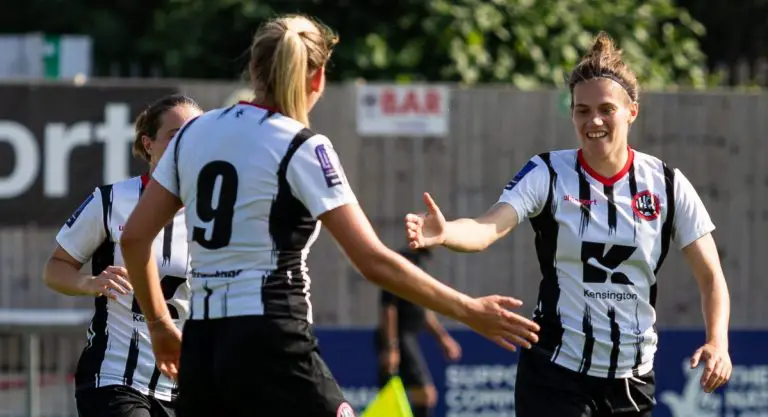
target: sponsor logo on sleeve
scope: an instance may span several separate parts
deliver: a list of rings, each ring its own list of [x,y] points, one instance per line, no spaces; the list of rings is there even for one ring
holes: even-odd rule
[[[320,164],[326,183],[329,188],[343,184],[339,170],[334,165],[324,144],[316,145],[315,152],[316,156]]]

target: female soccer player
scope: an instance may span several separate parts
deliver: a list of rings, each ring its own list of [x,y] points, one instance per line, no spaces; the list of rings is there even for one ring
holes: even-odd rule
[[[330,139],[309,130],[308,113],[325,89],[325,66],[338,39],[328,28],[305,16],[284,16],[268,21],[258,30],[252,43],[249,70],[255,94],[254,100],[206,113],[187,124],[170,144],[170,151],[160,162],[147,189],[124,229],[120,243],[139,303],[153,324],[150,328],[154,350],[164,371],[175,376],[181,347],[178,412],[180,416],[311,416],[348,417],[354,413],[320,356],[313,333],[307,255],[323,223],[364,276],[393,293],[462,322],[510,350],[536,341],[537,324],[507,310],[521,305],[516,299],[495,296],[473,299],[442,284],[385,246],[377,237],[352,192]],[[185,325],[183,346],[179,347],[179,330],[170,322],[150,249],[152,237],[183,204],[186,208],[187,226],[191,235],[191,318]]]
[[[116,244],[126,220],[135,207],[151,173],[174,135],[183,124],[202,113],[199,106],[190,98],[178,94],[158,100],[141,113],[135,122],[136,136],[133,146],[133,154],[149,163],[149,173],[95,189],[62,227],[56,238],[58,244],[45,267],[44,278],[49,287],[65,295],[95,297],[95,311],[88,333],[88,343],[80,358],[75,377],[77,406],[80,417],[156,417],[174,415],[171,405],[176,393],[173,381],[162,375],[155,364],[145,317],[133,294],[129,276],[123,265],[121,252]],[[177,212],[151,240],[158,256],[153,260],[161,275],[162,298],[170,312],[169,323],[178,327],[188,314],[189,285],[187,280],[188,248],[183,212]],[[92,274],[81,275],[80,268],[92,260]]]
[[[650,416],[654,401],[653,359],[657,344],[655,327],[656,275],[671,246],[682,251],[696,278],[702,297],[707,340],[693,355],[690,366],[696,367],[700,360],[707,364],[700,383],[708,393],[725,383],[732,374],[728,349],[729,295],[713,238],[714,225],[695,190],[682,173],[654,157],[631,149],[627,144],[628,131],[638,115],[638,83],[608,35],[600,33],[590,51],[570,74],[572,120],[581,146],[577,149],[548,152],[532,157],[505,187],[498,202],[480,217],[447,222],[429,194],[425,194],[428,214],[406,216],[406,232],[412,249],[441,245],[460,252],[482,251],[527,218],[531,220],[542,277],[534,320],[541,326],[540,339],[532,349],[521,352],[516,385],[516,412],[519,417],[540,416]]]

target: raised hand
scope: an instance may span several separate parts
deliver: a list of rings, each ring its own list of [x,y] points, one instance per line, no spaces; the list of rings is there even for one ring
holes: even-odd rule
[[[424,199],[427,209],[427,213],[416,214],[410,213],[405,216],[406,235],[408,240],[409,247],[412,249],[426,248],[432,246],[442,244],[445,240],[445,230],[446,220],[439,208],[432,198],[429,193],[424,193]]]

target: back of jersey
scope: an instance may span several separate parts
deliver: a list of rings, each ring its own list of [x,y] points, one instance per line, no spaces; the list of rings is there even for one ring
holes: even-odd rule
[[[191,320],[249,315],[263,315],[312,321],[310,282],[306,261],[310,247],[320,231],[318,216],[337,207],[356,201],[331,143],[325,136],[315,134],[296,121],[273,111],[246,103],[241,103],[227,108],[209,111],[185,125],[170,144],[153,175],[155,180],[181,199],[186,209],[186,220],[190,242],[192,302]]]

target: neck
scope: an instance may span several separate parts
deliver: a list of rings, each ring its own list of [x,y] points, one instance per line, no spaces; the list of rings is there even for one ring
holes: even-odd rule
[[[588,151],[582,150],[582,154],[588,166],[598,174],[606,178],[611,178],[618,174],[626,167],[630,152],[629,148],[625,145],[606,155],[596,156],[589,153]]]
[[[154,163],[150,163],[149,166],[148,175],[151,179],[156,164]]]
[[[251,101],[251,103],[257,106],[264,108],[273,109],[278,109],[274,101],[264,95],[257,92],[254,97]]]

